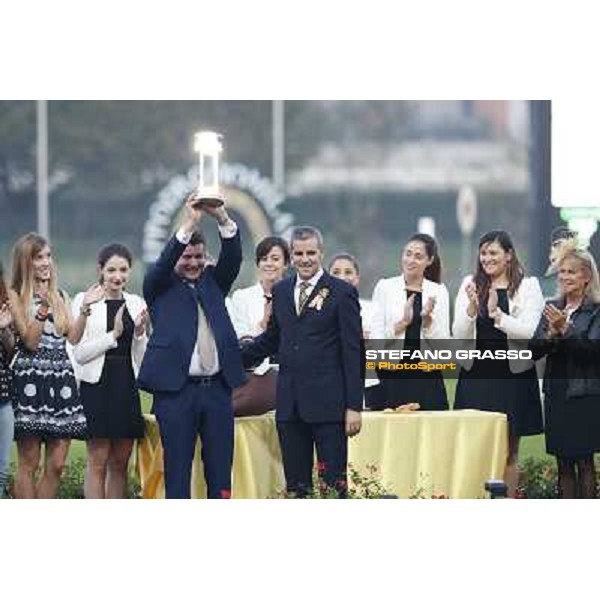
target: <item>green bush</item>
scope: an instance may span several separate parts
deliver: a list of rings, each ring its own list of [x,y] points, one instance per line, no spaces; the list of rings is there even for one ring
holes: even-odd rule
[[[555,461],[548,459],[529,458],[519,464],[519,484],[517,490],[517,496],[521,498],[534,499],[546,499],[557,498],[557,471]]]
[[[535,499],[553,499],[558,497],[557,480],[557,471],[556,462],[552,459],[544,459],[528,458],[519,464],[519,485],[517,491],[518,498]],[[600,491],[600,463],[597,459],[596,464],[596,479],[597,483],[596,488]]]

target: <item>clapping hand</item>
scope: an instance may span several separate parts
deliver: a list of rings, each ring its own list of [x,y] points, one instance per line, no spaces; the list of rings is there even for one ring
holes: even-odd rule
[[[543,314],[548,324],[548,332],[547,330],[548,337],[553,337],[560,333],[564,333],[567,323],[567,314],[553,305],[548,303],[544,306]]]
[[[40,291],[36,294],[40,301],[40,305],[42,309],[48,313],[51,313],[51,306],[48,299],[48,291],[46,290],[42,290],[44,291]]]
[[[113,335],[116,342],[121,336],[124,330],[123,317],[125,306],[124,302],[117,312],[115,316],[113,330]]]
[[[431,328],[433,317],[433,311],[435,307],[436,301],[436,297],[431,296],[433,297],[429,297],[421,313],[422,323],[424,329],[428,330]]]
[[[97,283],[90,286],[86,291],[84,295],[83,302],[83,308],[86,309],[91,305],[104,299],[105,295],[104,287],[101,284]]]
[[[4,330],[8,328],[12,324],[13,320],[12,312],[11,311],[8,301],[0,306],[0,329]]]
[[[469,317],[473,318],[478,314],[479,308],[479,301],[476,286],[472,280],[465,288],[469,301],[467,308],[467,313]]]
[[[149,314],[146,306],[139,314],[136,319],[134,324],[135,328],[135,336],[139,338],[144,334],[149,318]]]
[[[265,296],[264,301],[264,310],[263,317],[259,323],[260,327],[263,331],[267,329],[268,323],[271,317],[273,304],[272,300],[272,296]]]
[[[496,321],[499,319],[501,311],[498,306],[498,294],[496,288],[490,288],[488,298],[487,306],[488,312],[488,316]]]
[[[409,297],[404,306],[403,316],[401,320],[396,323],[394,327],[394,335],[398,337],[404,332],[413,320],[414,312],[414,307],[413,309],[415,295],[414,294]]]

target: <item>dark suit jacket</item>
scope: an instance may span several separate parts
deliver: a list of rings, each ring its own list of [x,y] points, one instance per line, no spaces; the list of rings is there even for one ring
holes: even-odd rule
[[[555,395],[555,388],[563,388],[559,379],[568,378],[566,393],[567,397],[600,396],[600,304],[586,301],[572,314],[570,325],[565,334],[550,339],[546,339],[547,319],[542,315],[532,339],[528,342],[532,353],[535,361],[546,355],[543,389],[545,395],[551,397]],[[549,303],[560,309],[564,309],[564,303],[552,299]]]
[[[361,327],[360,308],[356,289],[342,280],[323,273],[300,315],[296,314],[294,299],[295,276],[283,280],[273,287],[273,314],[266,331],[242,349],[244,363],[249,367],[277,351],[279,367],[277,397],[277,419],[283,421],[288,420],[296,408],[302,419],[312,423],[344,421],[346,408],[361,411],[363,399],[363,382],[361,378]],[[318,294],[325,289],[329,292],[322,304],[321,310],[310,306]]]
[[[186,247],[173,236],[163,250],[158,260],[149,267],[144,280],[143,291],[149,309],[153,331],[148,344],[138,379],[139,387],[150,392],[163,391],[179,391],[185,386],[188,375],[191,357],[197,339],[198,319],[198,301],[202,306],[216,341],[221,371],[230,388],[241,386],[245,380],[237,338],[226,309],[224,300],[240,269],[242,256],[239,232],[232,238],[222,240],[222,248],[217,265],[206,267],[197,281],[194,289],[175,274],[173,269]]]

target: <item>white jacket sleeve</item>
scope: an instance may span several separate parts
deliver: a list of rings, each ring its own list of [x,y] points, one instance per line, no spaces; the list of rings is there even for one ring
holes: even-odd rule
[[[454,339],[474,339],[476,334],[476,317],[470,317],[467,313],[467,309],[469,302],[466,287],[472,280],[471,275],[464,278],[455,300],[455,304],[454,319],[452,329]]]
[[[92,313],[88,319],[81,341],[73,347],[73,355],[75,359],[79,364],[83,365],[95,359],[106,352],[109,349],[116,348],[118,344],[111,332],[105,332],[95,335],[91,333],[91,325],[90,321],[93,317],[94,310],[97,311],[98,303],[91,306]],[[72,313],[74,317],[78,316],[83,302],[83,294],[79,293],[75,298],[72,304]]]
[[[251,305],[252,303],[247,292],[251,287],[234,291],[229,304],[230,317],[238,338],[249,336],[255,337],[263,332],[259,325],[260,318],[253,323]]]
[[[148,341],[146,327],[142,335],[138,337],[134,332],[132,343],[132,358],[134,370],[136,377],[142,363]],[[145,301],[141,297],[133,296],[135,299],[135,313],[130,314],[135,323],[135,321],[139,315],[146,307]]]
[[[385,329],[385,319],[384,288],[384,280],[379,280],[374,289],[372,299],[372,305],[373,309],[372,318],[371,339],[378,340],[382,340],[386,338]]]
[[[394,334],[394,327],[395,323],[393,319],[390,315],[394,312],[389,305],[391,291],[393,299],[393,292],[388,284],[389,280],[384,279],[379,281],[375,287],[373,294],[373,305],[374,309],[373,316],[373,332],[370,338],[380,340],[387,340],[385,346],[393,349],[400,350],[404,349],[404,333],[399,337]]]
[[[532,337],[542,314],[544,306],[544,300],[538,280],[534,277],[523,279],[521,286],[522,304],[516,314],[509,315],[502,312],[499,322],[496,327],[507,334],[510,338],[526,340]]]

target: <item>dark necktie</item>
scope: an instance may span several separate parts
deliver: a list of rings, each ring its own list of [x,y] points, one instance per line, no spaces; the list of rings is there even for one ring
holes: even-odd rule
[[[305,306],[309,296],[308,291],[310,284],[306,281],[302,281],[300,284],[300,289],[298,307],[298,314],[301,314]]]

